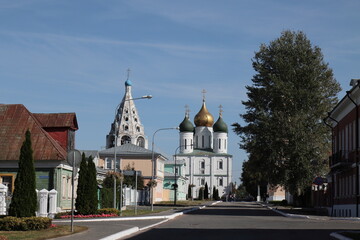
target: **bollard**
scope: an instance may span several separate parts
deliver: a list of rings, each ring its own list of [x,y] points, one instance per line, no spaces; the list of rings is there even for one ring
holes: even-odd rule
[[[48,217],[50,218],[54,218],[56,213],[57,213],[57,207],[56,209],[57,201],[57,191],[54,189],[52,189],[49,193],[49,212]]]
[[[48,199],[48,195],[49,191],[45,189],[42,189],[39,193],[39,216],[42,217],[47,217],[48,215],[47,211]]]

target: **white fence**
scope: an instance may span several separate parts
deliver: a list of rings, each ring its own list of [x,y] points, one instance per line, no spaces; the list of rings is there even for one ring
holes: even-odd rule
[[[57,191],[54,189],[50,191],[49,191],[45,189],[39,190],[41,191],[36,190],[37,193],[38,207],[36,214],[36,216],[53,218],[56,213],[57,197]],[[7,197],[7,193],[8,187],[2,184],[0,184],[0,215],[5,215],[7,214],[8,204],[9,204],[6,199]]]

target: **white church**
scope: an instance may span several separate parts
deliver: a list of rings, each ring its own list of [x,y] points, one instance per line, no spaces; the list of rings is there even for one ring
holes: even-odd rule
[[[189,119],[189,112],[187,109],[184,120],[179,124],[180,132],[180,153],[173,156],[175,160],[184,160],[186,165],[185,176],[187,179],[187,184],[193,186],[192,191],[192,196],[197,198],[199,189],[207,184],[209,189],[210,197],[213,193],[213,187],[215,186],[219,193],[219,197],[226,196],[231,192],[232,166],[232,155],[228,154],[228,128],[222,117],[222,107],[220,107],[219,117],[215,123],[213,117],[206,107],[205,100],[205,96],[203,96],[203,101],[201,109],[196,115],[194,119],[195,127]]]

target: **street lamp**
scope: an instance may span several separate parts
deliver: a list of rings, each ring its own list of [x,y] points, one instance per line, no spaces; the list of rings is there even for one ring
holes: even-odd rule
[[[154,157],[154,142],[155,134],[160,131],[165,130],[177,130],[180,128],[178,127],[173,127],[169,128],[161,128],[155,131],[152,137],[152,160],[153,166],[152,179],[151,181],[153,182],[155,178],[156,174],[156,166],[155,168],[156,163]],[[151,200],[150,198],[151,204],[151,211],[153,211],[153,204],[154,196],[153,190],[151,185],[150,184],[150,188]]]
[[[144,99],[151,99],[152,97],[152,95],[145,95],[145,96],[134,98],[126,99],[117,106],[115,110],[114,129],[114,162],[113,160],[114,168],[114,173],[113,178],[114,182],[113,197],[113,208],[117,208],[116,205],[116,175],[115,177],[116,169],[116,156],[117,138],[117,126],[116,122],[117,118],[117,114],[121,104],[126,101]],[[122,193],[120,193],[120,210],[121,212],[122,204]],[[119,170],[121,173],[121,159],[119,159]]]

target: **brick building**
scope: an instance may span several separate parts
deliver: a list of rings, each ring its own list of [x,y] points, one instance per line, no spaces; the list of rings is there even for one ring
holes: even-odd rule
[[[360,213],[359,206],[359,136],[359,128],[360,88],[360,80],[352,80],[350,84],[352,88],[346,94],[330,113],[326,119],[326,123],[332,128],[332,154],[329,160],[330,168],[331,169],[328,180],[331,193],[330,201],[331,205],[331,212],[333,216],[350,217],[359,217]]]

